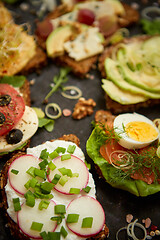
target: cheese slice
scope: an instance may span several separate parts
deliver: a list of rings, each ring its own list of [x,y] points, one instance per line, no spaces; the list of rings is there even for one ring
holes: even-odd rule
[[[17,148],[21,146],[22,145],[34,135],[38,128],[38,119],[35,111],[31,108],[27,106],[26,105],[24,114],[22,118],[19,122],[14,128],[21,130],[23,134],[23,138],[22,139],[19,143],[15,144],[8,144],[5,136],[1,136],[0,139],[0,153],[4,152],[8,152],[12,151]]]

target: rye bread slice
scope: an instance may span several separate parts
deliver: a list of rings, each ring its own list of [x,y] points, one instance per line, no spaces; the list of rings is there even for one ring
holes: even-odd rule
[[[143,102],[141,102],[134,104],[125,104],[123,105],[117,102],[112,99],[105,93],[106,109],[111,111],[114,114],[118,114],[124,112],[136,111],[137,110],[141,108],[145,108],[154,106],[160,104],[160,99],[149,99]],[[104,66],[104,63],[105,59],[111,57],[112,53],[116,48],[118,43],[116,44],[106,48],[102,55],[99,57],[98,64],[98,68],[101,73],[101,75],[103,78],[107,77],[106,74]],[[127,44],[128,43],[139,41],[143,41],[148,39],[152,36],[144,35],[140,35],[138,36],[127,38],[125,38],[121,43]]]
[[[72,68],[73,73],[81,77],[85,76],[91,69],[97,61],[99,54],[77,62],[66,54],[64,54],[64,55],[56,57],[56,58],[52,60],[57,64],[61,66],[67,66]],[[123,16],[118,16],[117,23],[117,27],[115,31],[120,28],[122,27],[126,27],[134,23],[138,22],[139,18],[139,12],[134,9],[128,5],[124,3],[122,3],[124,7],[125,11],[125,15]],[[46,21],[48,19],[54,19],[62,15],[71,11],[72,7],[65,4],[61,4],[42,21]],[[43,49],[47,49],[46,48],[45,40],[38,34],[37,30],[35,31],[37,42]],[[109,41],[110,37],[110,36],[105,39],[105,44],[103,45],[107,45]]]
[[[19,152],[10,158],[5,164],[2,169],[0,173],[0,182],[1,198],[0,207],[2,208],[5,219],[8,227],[9,227],[11,235],[16,239],[19,240],[29,240],[30,238],[23,234],[20,230],[17,223],[14,222],[10,217],[7,212],[8,205],[7,201],[7,197],[5,191],[5,187],[7,183],[8,174],[8,170],[11,163],[18,157],[22,155],[25,155],[25,152]],[[99,233],[93,237],[87,239],[90,240],[94,239],[101,240],[106,239],[109,235],[109,229],[105,223],[103,229],[100,233]],[[61,140],[70,141],[74,143],[78,146],[79,146],[80,142],[79,138],[76,135],[72,134],[67,134],[69,135],[64,135],[61,137],[57,139]],[[50,141],[54,141],[56,139],[54,139]]]

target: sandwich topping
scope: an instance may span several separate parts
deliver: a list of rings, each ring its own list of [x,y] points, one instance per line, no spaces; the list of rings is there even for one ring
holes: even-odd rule
[[[46,239],[45,236],[50,236],[55,237],[56,240],[63,239],[74,240],[85,239],[96,235],[103,229],[105,221],[105,216],[101,205],[95,198],[95,186],[94,181],[85,164],[84,154],[78,146],[72,142],[61,140],[56,140],[52,142],[47,141],[47,142],[36,147],[26,149],[28,153],[17,158],[11,163],[8,173],[8,182],[5,188],[7,197],[8,207],[7,211],[11,218],[18,224],[21,231],[31,239]]]

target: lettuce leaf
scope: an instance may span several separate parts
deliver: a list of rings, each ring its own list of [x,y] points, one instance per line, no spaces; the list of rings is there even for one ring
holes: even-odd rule
[[[100,147],[102,143],[100,145],[100,140],[101,136],[99,134],[103,135],[102,131],[97,131],[97,125],[92,132],[86,144],[86,149],[89,156],[99,168],[100,169],[102,174],[106,181],[108,183],[113,187],[128,191],[129,192],[137,196],[141,196],[142,197],[154,194],[160,191],[160,184],[156,183],[148,185],[147,183],[141,180],[135,180],[131,178],[123,178],[123,172],[121,176],[120,177],[117,173],[117,169],[115,168],[104,159],[99,152]]]
[[[5,83],[13,86],[14,87],[20,87],[18,88],[22,87],[26,79],[24,76],[5,76],[0,79],[0,83]]]

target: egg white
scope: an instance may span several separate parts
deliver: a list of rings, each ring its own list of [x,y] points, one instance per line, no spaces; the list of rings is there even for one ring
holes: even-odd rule
[[[158,129],[151,120],[144,116],[136,113],[124,113],[126,114],[121,114],[116,117],[114,121],[114,130],[120,137],[120,139],[118,143],[125,148],[130,149],[139,149],[147,146],[160,137],[160,133]],[[149,124],[156,130],[158,134],[156,138],[150,141],[142,142],[134,140],[129,137],[125,131],[125,128],[128,123],[134,121],[139,121],[144,122]]]

